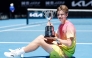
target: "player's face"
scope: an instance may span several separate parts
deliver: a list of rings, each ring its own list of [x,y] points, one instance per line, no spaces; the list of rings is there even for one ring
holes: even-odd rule
[[[63,24],[67,18],[68,14],[67,14],[61,10],[57,12],[57,16],[58,18],[62,23]]]

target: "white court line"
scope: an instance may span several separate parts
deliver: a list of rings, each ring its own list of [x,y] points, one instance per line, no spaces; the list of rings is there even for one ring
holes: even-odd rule
[[[75,31],[82,32],[92,32],[92,30],[77,30]]]
[[[26,25],[26,24],[15,24],[16,25],[2,26],[0,28],[15,27],[15,26],[22,26],[22,25]],[[35,23],[39,23],[39,22],[35,22],[35,23],[33,23],[34,25]],[[32,23],[31,24],[32,24]],[[36,24],[37,25],[37,24]]]
[[[21,31],[19,32],[24,31],[22,32],[26,31],[24,32],[29,31],[34,31],[32,32],[36,31],[41,32],[42,31],[46,31],[44,30],[10,30],[13,31]],[[92,32],[92,30],[75,30],[78,32]]]
[[[34,31],[32,32],[36,31],[41,32],[42,31],[42,32],[46,30],[11,30],[12,31],[21,31],[19,32],[26,31],[24,32],[30,31]]]
[[[17,25],[13,25],[5,26],[1,26],[0,28],[5,28],[10,27],[21,26],[26,24],[15,24]]]
[[[31,42],[0,42],[0,44],[29,44]],[[77,44],[88,45],[92,45],[92,43],[75,43]]]
[[[43,25],[44,23],[43,24],[39,24],[28,26],[23,27],[25,26],[21,27],[13,28],[9,28],[11,29],[1,30],[0,32],[11,31],[24,28],[33,27]],[[52,22],[55,23],[57,22]],[[9,26],[8,25],[8,27],[9,27]]]
[[[14,28],[10,29],[2,30],[0,32],[9,31],[19,29],[31,27],[40,26],[40,24],[36,25],[33,25],[24,27]]]
[[[15,24],[15,25],[3,26],[0,27],[1,28],[13,27],[18,26],[27,25],[25,24]],[[38,25],[35,23],[43,23],[41,22],[33,22],[29,24],[35,24]],[[52,21],[56,23],[56,21],[54,20]],[[42,21],[45,22],[47,21]]]

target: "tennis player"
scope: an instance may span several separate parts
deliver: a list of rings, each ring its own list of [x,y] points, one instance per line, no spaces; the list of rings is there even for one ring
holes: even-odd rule
[[[68,7],[65,5],[60,5],[57,9],[57,16],[59,20],[61,23],[58,28],[57,33],[56,31],[56,36],[54,37],[49,37],[47,38],[54,39],[53,44],[49,44],[44,41],[48,39],[43,37],[45,36],[43,35],[39,35],[36,39],[31,42],[24,48],[22,48],[18,50],[8,52],[4,52],[4,55],[7,57],[15,57],[22,54],[34,51],[35,50],[40,46],[47,52],[50,54],[50,58],[71,58],[75,52],[76,44],[76,31],[74,25],[67,19],[68,15]]]

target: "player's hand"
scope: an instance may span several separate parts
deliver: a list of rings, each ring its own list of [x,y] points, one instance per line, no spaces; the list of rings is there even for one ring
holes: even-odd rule
[[[46,39],[51,39],[56,40],[58,38],[54,37],[46,37]]]
[[[54,44],[51,42],[55,41],[52,39],[55,37],[45,37],[45,42],[49,44]]]
[[[44,37],[47,39],[45,41],[49,44],[57,44],[56,39],[55,37]]]
[[[55,37],[46,37],[46,39],[53,39]]]

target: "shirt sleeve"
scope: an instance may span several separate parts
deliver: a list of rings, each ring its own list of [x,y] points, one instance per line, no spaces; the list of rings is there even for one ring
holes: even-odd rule
[[[70,25],[71,26],[68,25],[66,30],[66,34],[67,38],[74,37],[74,32],[75,34],[74,30],[74,27]]]

